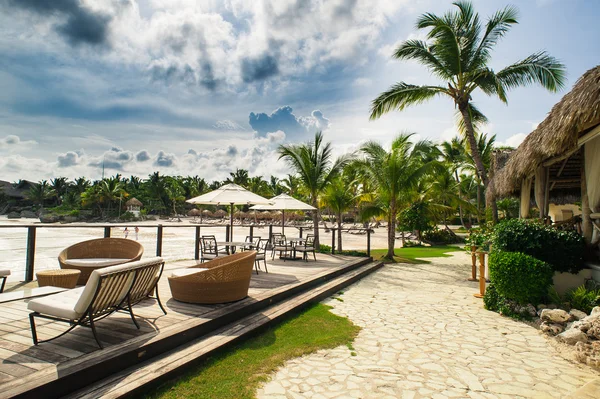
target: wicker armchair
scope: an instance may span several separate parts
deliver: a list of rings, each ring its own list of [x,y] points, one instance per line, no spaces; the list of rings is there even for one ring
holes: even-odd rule
[[[212,304],[232,302],[243,299],[247,296],[253,267],[257,251],[244,251],[232,255],[220,257],[200,265],[174,272],[168,279],[173,299],[183,302],[202,304]]]
[[[93,271],[104,267],[136,261],[141,259],[144,251],[143,246],[136,241],[119,238],[103,238],[84,241],[73,245],[65,249],[59,254],[58,259],[61,269],[75,269],[81,271],[77,284],[80,285],[85,285]]]

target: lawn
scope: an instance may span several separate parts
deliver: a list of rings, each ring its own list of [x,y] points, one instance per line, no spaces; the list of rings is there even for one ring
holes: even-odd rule
[[[409,263],[413,264],[426,263],[431,263],[423,258],[450,257],[449,252],[461,251],[461,248],[457,246],[432,246],[430,247],[422,246],[420,247],[415,247],[399,248],[395,249],[395,254],[394,261],[400,263]],[[375,260],[379,260],[387,253],[387,249],[376,249],[371,251],[371,255]]]
[[[316,304],[305,311],[276,325],[253,337],[235,345],[214,355],[179,378],[165,383],[145,398],[175,398],[248,399],[255,398],[256,389],[268,379],[269,375],[283,365],[286,360],[312,353],[320,349],[327,349],[345,345],[352,351],[351,343],[361,329],[347,319],[333,314],[329,311],[330,307],[322,304]]]

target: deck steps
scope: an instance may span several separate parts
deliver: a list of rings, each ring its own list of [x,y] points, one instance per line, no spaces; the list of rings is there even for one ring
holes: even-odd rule
[[[178,374],[204,359],[213,352],[252,334],[288,314],[299,310],[311,304],[319,301],[362,278],[383,266],[381,262],[371,262],[339,276],[323,284],[273,305],[261,311],[249,315],[230,324],[192,341],[174,350],[155,357],[135,366],[123,370],[111,376],[86,387],[67,396],[70,399],[121,398],[142,392]]]

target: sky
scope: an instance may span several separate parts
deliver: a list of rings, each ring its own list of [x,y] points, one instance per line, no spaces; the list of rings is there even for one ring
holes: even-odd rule
[[[403,40],[426,37],[414,27],[417,17],[426,12],[441,14],[451,9],[451,1],[433,0],[73,0],[0,0],[0,180],[41,180],[58,176],[98,178],[117,174],[145,177],[155,171],[170,175],[199,175],[208,181],[226,178],[236,168],[248,169],[251,175],[283,177],[290,169],[277,155],[278,145],[309,141],[319,129],[333,145],[336,155],[355,150],[368,139],[387,144],[400,132],[414,132],[420,139],[448,140],[455,135],[453,102],[441,98],[369,121],[369,110],[372,99],[399,81],[415,84],[438,83],[420,64],[391,59],[392,52]],[[516,0],[512,2],[476,0],[473,4],[484,19],[508,4],[519,8],[519,22],[498,45],[491,60],[495,71],[543,49],[567,65],[567,88],[555,94],[534,86],[510,91],[507,104],[476,91],[472,100],[490,119],[482,131],[497,135],[498,143],[517,147],[586,70],[598,65],[600,50],[600,2],[585,0]]]

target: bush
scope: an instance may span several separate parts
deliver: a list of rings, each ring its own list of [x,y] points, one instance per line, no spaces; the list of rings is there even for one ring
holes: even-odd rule
[[[512,219],[499,223],[495,228],[492,236],[493,250],[497,250],[513,252],[520,252],[534,257],[548,263],[553,267],[554,271],[563,272],[578,273],[583,267],[583,256],[585,248],[583,237],[573,231],[562,231],[538,222],[521,219]]]
[[[324,244],[320,244],[320,247],[318,251],[320,253],[326,253],[330,254],[331,252],[331,246],[329,246]]]
[[[491,311],[499,311],[500,306],[502,299],[499,295],[494,285],[490,284],[487,288],[483,298],[484,308]]]
[[[449,244],[462,242],[462,239],[458,236],[450,231],[446,229],[440,229],[436,228],[430,231],[423,232],[423,239],[428,242],[438,244]]]
[[[565,298],[569,303],[571,307],[585,312],[589,314],[594,307],[600,305],[600,289],[588,289],[583,285],[566,293]]]
[[[513,300],[520,304],[537,303],[547,294],[548,290],[552,283],[553,271],[550,265],[529,255],[520,253],[497,251],[490,254],[489,265],[490,278],[496,289],[499,295],[509,300]]]
[[[123,221],[131,221],[135,219],[135,215],[133,213],[129,212],[124,212],[126,213],[121,214],[119,219]]]

